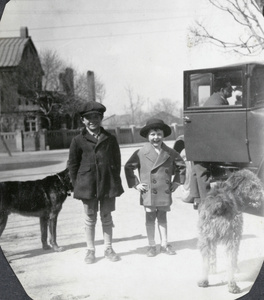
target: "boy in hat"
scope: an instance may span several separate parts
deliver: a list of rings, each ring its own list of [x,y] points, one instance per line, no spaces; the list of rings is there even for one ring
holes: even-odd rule
[[[103,115],[106,110],[105,106],[94,101],[89,101],[85,106],[80,113],[81,120],[85,126],[80,134],[73,138],[70,147],[68,165],[74,190],[74,198],[82,200],[85,214],[85,228],[87,247],[87,253],[85,259],[86,264],[90,264],[95,262],[95,227],[97,219],[97,213],[100,209],[100,216],[102,224],[105,249],[105,257],[114,262],[121,258],[112,250],[112,232],[113,224],[111,212],[115,210],[115,197],[120,196],[123,192],[120,175],[121,165],[121,158],[119,146],[115,137],[101,127]]]
[[[179,185],[184,183],[185,177],[185,164],[179,153],[165,145],[163,139],[171,134],[171,128],[160,119],[150,119],[140,131],[140,135],[146,138],[148,141],[143,147],[135,152],[130,158],[125,165],[125,172],[127,181],[129,188],[135,187],[140,193],[140,204],[144,206],[145,210],[146,224],[146,228],[149,246],[147,252],[147,257],[152,257],[156,255],[155,231],[155,222],[157,218],[159,232],[161,240],[161,247],[160,252],[170,255],[176,254],[167,241],[167,213],[170,209],[172,202],[172,198],[171,193],[175,191]],[[138,168],[139,176],[139,180],[134,171]]]

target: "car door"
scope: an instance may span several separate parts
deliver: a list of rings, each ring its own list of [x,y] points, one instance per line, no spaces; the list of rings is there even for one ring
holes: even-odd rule
[[[192,72],[186,71],[184,75],[185,84],[184,91],[185,100],[184,101],[184,134],[187,159],[193,161],[237,163],[245,163],[250,161],[248,149],[247,130],[247,113],[246,96],[242,97],[242,102],[237,103],[236,99],[235,89],[239,87],[242,94],[246,95],[246,86],[242,70],[217,70],[217,72],[211,70],[205,71]],[[232,97],[228,99],[230,105],[223,105],[207,107],[202,106],[212,93],[214,86],[215,77],[223,76],[223,74],[228,75],[233,80],[231,80],[234,91]]]

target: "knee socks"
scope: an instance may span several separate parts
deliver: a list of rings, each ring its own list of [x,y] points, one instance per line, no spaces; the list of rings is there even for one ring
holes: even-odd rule
[[[166,247],[168,242],[167,241],[167,212],[165,211],[157,211],[158,227],[161,241],[161,245],[162,247]]]
[[[154,246],[156,245],[155,240],[155,227],[156,211],[154,212],[146,212],[146,229],[148,240],[149,246]]]
[[[101,214],[101,218],[103,233],[104,243],[105,249],[113,247],[112,246],[112,242],[113,228],[113,224],[112,217],[111,213],[106,213],[108,214]]]
[[[95,225],[93,226],[87,226],[86,224],[85,229],[86,237],[87,249],[89,250],[93,250],[94,252],[95,248],[94,242],[95,238]]]
[[[158,223],[158,227],[160,236],[161,244],[162,247],[166,247],[168,242],[167,241],[167,224],[162,224]]]

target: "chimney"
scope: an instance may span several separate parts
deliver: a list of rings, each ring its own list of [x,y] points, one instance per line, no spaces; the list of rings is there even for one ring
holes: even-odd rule
[[[20,27],[20,37],[23,38],[28,38],[29,37],[28,32],[28,28],[26,27]]]
[[[60,73],[59,76],[60,87],[60,91],[64,92],[69,96],[73,96],[74,94],[74,78],[73,69],[69,68],[66,68],[64,73]]]
[[[90,71],[88,71],[87,74],[88,93],[88,101],[96,101],[95,90],[95,85],[94,72]]]

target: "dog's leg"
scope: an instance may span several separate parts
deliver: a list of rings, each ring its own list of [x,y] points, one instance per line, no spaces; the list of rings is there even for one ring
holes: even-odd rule
[[[206,241],[208,240],[202,240],[204,241],[200,241],[200,249],[202,257],[202,265],[203,263],[202,270],[202,276],[201,280],[198,281],[198,286],[201,287],[208,287],[209,283],[208,279],[210,260],[211,247],[210,242]]]
[[[233,294],[239,293],[241,292],[240,288],[237,285],[234,276],[235,266],[236,266],[239,243],[237,240],[233,240],[227,247],[228,247],[227,250],[228,270],[228,289],[230,293],[235,293]]]
[[[212,242],[211,241],[210,254],[210,272],[211,274],[215,274],[216,272],[217,257],[216,253],[217,247],[216,243]]]
[[[41,238],[42,246],[43,250],[48,250],[52,248],[48,245],[47,241],[47,237],[48,233],[47,234],[48,222],[48,218],[45,216],[41,216],[40,218],[40,222]]]
[[[6,226],[8,218],[8,214],[3,212],[0,212],[0,238]]]
[[[241,215],[239,215],[237,219],[237,224],[235,232],[236,232],[234,239],[234,249],[233,266],[234,272],[239,272],[238,261],[238,256],[240,244],[242,236],[243,228],[243,216]]]
[[[57,236],[56,237],[57,220],[58,215],[52,215],[52,217],[49,221],[50,238],[50,243],[55,252],[60,252],[64,250],[63,247],[59,247],[56,240]]]

